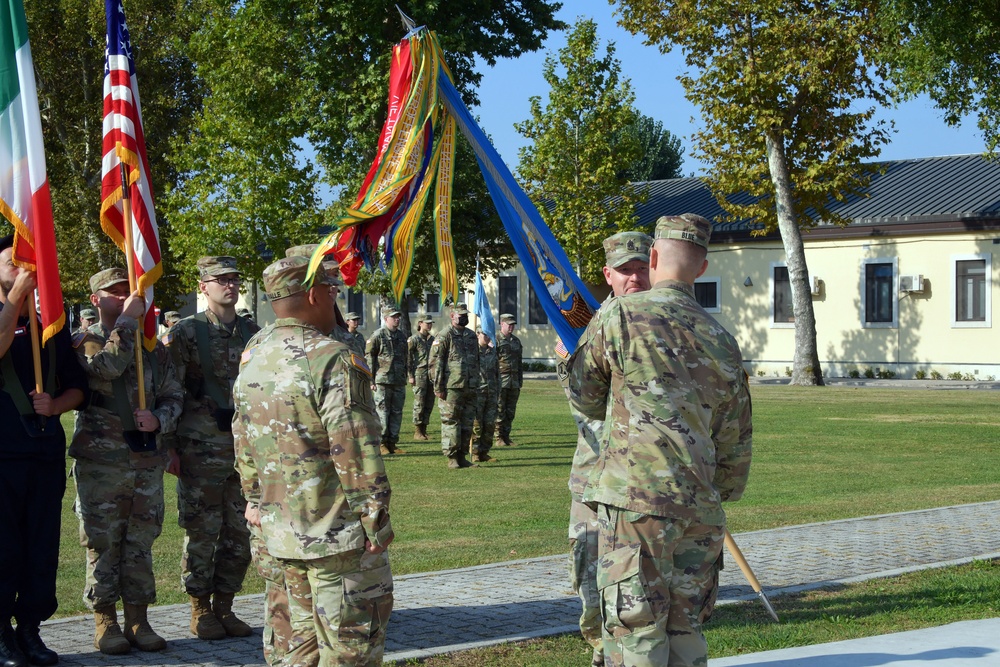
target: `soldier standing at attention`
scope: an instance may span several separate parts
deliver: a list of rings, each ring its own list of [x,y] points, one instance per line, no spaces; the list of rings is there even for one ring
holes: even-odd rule
[[[142,294],[130,295],[128,273],[122,268],[109,268],[90,277],[91,301],[100,313],[99,322],[73,339],[78,359],[88,375],[92,399],[78,414],[69,453],[75,460],[73,475],[77,487],[76,512],[80,520],[80,540],[86,551],[86,581],[83,600],[95,612],[95,648],[108,655],[128,653],[133,646],[142,651],[158,651],[166,646],[165,640],[154,632],[147,621],[147,607],[156,600],[152,545],[161,532],[164,513],[163,474],[169,458],[162,436],[174,431],[183,407],[183,394],[170,355],[159,340],[152,351],[143,350],[142,379],[136,369],[135,334],[145,305]],[[117,619],[116,604],[120,597],[124,605],[124,635]],[[139,410],[138,381],[143,382],[147,408]]]
[[[494,443],[495,424],[499,376],[496,349],[491,346],[490,336],[478,327],[477,334],[480,370],[476,412],[471,448],[473,463],[484,463],[497,460],[488,454]]]
[[[77,408],[85,398],[88,379],[72,353],[70,331],[65,326],[41,348],[42,393],[36,393],[29,316],[37,317],[33,310],[36,274],[13,264],[13,235],[0,238],[0,371],[4,380],[0,388],[0,422],[3,426],[3,436],[0,440],[0,532],[3,542],[0,551],[0,661],[5,667],[50,666],[58,664],[59,656],[42,642],[39,626],[57,610],[56,580],[59,561],[60,519],[66,482],[65,435],[58,415]]]
[[[197,262],[200,278],[199,289],[206,299],[206,311],[183,319],[168,334],[168,344],[185,394],[184,409],[177,431],[178,480],[177,485],[179,524],[186,531],[182,561],[182,582],[190,598],[192,611],[190,629],[199,639],[220,639],[229,636],[249,636],[253,630],[231,612],[234,595],[240,590],[251,559],[247,522],[244,515],[246,504],[234,466],[234,448],[231,427],[233,412],[231,390],[238,372],[240,353],[260,327],[235,313],[242,278],[234,258],[225,256],[201,257]]]
[[[516,318],[510,314],[500,314],[500,332],[497,336],[497,352],[500,380],[496,418],[496,428],[498,437],[502,446],[517,446],[510,438],[512,424],[515,417],[517,404],[523,380],[522,363],[522,343],[513,333],[516,325]]]
[[[711,230],[709,220],[692,214],[659,218],[649,263],[651,290],[616,298],[603,305],[591,322],[569,362],[571,405],[590,419],[614,419],[584,491],[584,501],[596,505],[599,523],[599,561],[597,574],[603,607],[605,662],[612,666],[707,666],[707,646],[701,630],[723,543],[726,516],[721,503],[741,497],[749,474],[752,437],[750,394],[738,344],[694,299],[693,283],[704,271]]]
[[[237,410],[234,425],[237,447],[237,464],[248,501],[247,519],[261,530],[269,553],[279,561],[288,593],[292,635],[283,664],[376,666],[382,663],[386,625],[392,609],[392,581],[386,549],[394,537],[389,516],[390,488],[378,447],[381,430],[371,393],[372,376],[363,358],[327,334],[334,326],[333,301],[324,269],[320,266],[310,288],[304,285],[308,261],[303,257],[281,258],[264,270],[263,283],[278,319],[257,335],[242,356],[241,368],[234,392]]]
[[[448,459],[448,467],[453,469],[473,467],[466,457],[472,435],[476,409],[479,374],[478,342],[475,335],[467,327],[469,316],[466,304],[453,305],[450,316],[451,326],[434,338],[430,359],[431,380],[438,403],[442,427],[442,452]]]
[[[433,407],[433,401],[434,395],[429,376],[429,368],[430,352],[433,341],[431,330],[434,319],[425,316],[417,320],[417,331],[407,340],[408,352],[408,363],[409,383],[413,387],[414,401],[412,411],[415,430],[414,440],[428,441],[427,428]]]
[[[381,454],[404,454],[403,450],[397,448],[401,424],[407,378],[407,342],[404,333],[400,330],[401,312],[397,309],[391,309],[384,317],[384,326],[376,330],[368,340],[366,352],[370,370],[374,376],[373,387],[379,419],[382,423]]]
[[[363,335],[357,330],[360,324],[360,315],[355,312],[348,312],[345,317],[348,334],[348,345],[354,352],[363,358],[365,355],[366,345],[366,341]]]
[[[583,503],[583,495],[589,475],[600,454],[600,442],[605,420],[591,420],[571,407],[570,411],[578,427],[578,440],[569,478],[571,505],[569,529],[571,582],[582,603],[582,611],[579,624],[583,638],[593,646],[592,667],[604,666],[601,607],[596,577],[598,558],[598,524],[596,511]],[[607,261],[602,271],[611,290],[607,300],[619,296],[649,290],[649,251],[654,239],[641,232],[621,232],[605,239],[603,243]],[[561,382],[569,397],[565,359],[569,359],[569,354],[561,344],[555,350],[560,359],[557,370]]]
[[[98,319],[97,312],[94,308],[85,308],[80,311],[79,324],[78,328],[72,333],[76,334],[87,330],[96,323]]]

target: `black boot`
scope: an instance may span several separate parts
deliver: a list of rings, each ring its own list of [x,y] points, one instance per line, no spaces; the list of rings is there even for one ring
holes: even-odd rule
[[[0,622],[0,662],[0,667],[28,667],[28,660],[18,647],[14,630],[9,621]]]
[[[38,626],[31,626],[19,624],[15,631],[16,638],[18,646],[31,664],[38,667],[50,667],[56,665],[59,661],[57,653],[46,646],[40,637]]]

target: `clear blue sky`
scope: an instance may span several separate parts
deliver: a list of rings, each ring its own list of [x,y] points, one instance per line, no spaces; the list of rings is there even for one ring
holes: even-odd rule
[[[605,43],[612,40],[616,46],[616,57],[621,61],[623,75],[630,79],[636,94],[636,107],[641,112],[663,122],[665,129],[680,137],[685,151],[683,170],[684,175],[704,173],[706,166],[690,158],[691,135],[699,127],[698,110],[684,98],[683,90],[676,79],[683,69],[683,59],[678,51],[662,56],[657,48],[644,46],[640,37],[634,37],[619,27],[607,0],[566,0],[558,18],[571,25],[580,16],[596,20],[603,56]],[[493,68],[482,65],[483,81],[479,90],[480,106],[472,111],[480,117],[482,128],[492,137],[495,147],[513,172],[518,160],[518,149],[527,143],[513,128],[513,124],[529,118],[529,97],[536,95],[546,100],[548,89],[542,75],[544,57],[565,45],[565,31],[550,34],[543,50],[514,60],[502,60]],[[943,120],[943,116],[927,98],[920,98],[894,109],[884,109],[881,117],[894,120],[896,132],[878,159],[902,159],[983,152],[985,145],[973,118],[966,119],[960,128],[948,127]]]

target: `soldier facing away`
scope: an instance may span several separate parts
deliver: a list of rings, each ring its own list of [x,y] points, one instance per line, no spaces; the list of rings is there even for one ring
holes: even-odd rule
[[[308,262],[302,257],[280,259],[265,269],[262,280],[278,319],[257,335],[242,356],[241,369],[234,391],[237,411],[234,426],[238,451],[237,464],[248,502],[247,519],[260,528],[268,551],[280,565],[288,593],[292,634],[284,664],[305,665],[381,665],[384,651],[385,629],[392,607],[392,581],[386,549],[394,537],[388,512],[391,492],[379,450],[380,429],[371,392],[372,375],[363,358],[327,334],[335,323],[326,273],[321,267],[310,286],[304,284]]]
[[[401,425],[407,375],[407,342],[404,333],[400,330],[401,312],[397,309],[390,309],[383,318],[384,326],[376,330],[368,340],[366,354],[370,370],[374,376],[373,387],[379,419],[382,423],[381,450],[382,454],[401,454],[406,453],[397,447]]]
[[[240,354],[259,326],[235,313],[242,278],[234,257],[211,256],[198,259],[199,289],[206,299],[207,310],[179,321],[168,334],[168,345],[185,393],[184,410],[177,429],[176,458],[172,463],[178,474],[177,488],[179,523],[186,533],[182,561],[182,583],[191,600],[191,633],[202,639],[210,640],[233,636],[249,636],[253,630],[232,612],[233,597],[240,590],[251,559],[248,527],[244,516],[246,504],[234,466],[232,387],[238,372]]]
[[[414,439],[424,441],[428,440],[427,428],[433,407],[434,395],[430,380],[429,371],[430,351],[434,340],[430,330],[434,322],[433,318],[424,316],[417,320],[417,331],[407,340],[408,352],[408,366],[409,382],[413,389],[414,400],[412,410],[412,416],[415,429]]]
[[[478,342],[475,335],[467,328],[469,313],[465,303],[453,306],[450,316],[451,326],[434,338],[430,359],[431,379],[438,402],[442,433],[442,452],[448,459],[448,467],[453,469],[473,467],[466,457],[472,434],[476,408],[479,373]]]
[[[68,452],[75,460],[73,475],[77,490],[75,509],[80,521],[80,541],[86,549],[86,580],[83,600],[95,615],[95,648],[108,655],[128,653],[133,646],[143,651],[159,651],[167,642],[152,630],[147,619],[147,607],[157,599],[151,546],[161,532],[164,513],[163,474],[169,458],[163,436],[174,431],[183,406],[183,394],[169,353],[158,339],[152,352],[143,349],[141,375],[136,367],[135,344],[139,318],[143,313],[144,299],[141,294],[130,295],[128,275],[123,268],[111,268],[90,277],[91,301],[99,310],[99,322],[73,339],[79,361],[88,375],[91,398],[88,405],[77,413],[75,432]],[[124,634],[117,620],[116,607],[119,597],[123,602],[125,625]],[[142,382],[148,407],[140,409],[138,382]]]
[[[741,497],[748,477],[752,442],[751,406],[747,380],[737,342],[694,299],[693,282],[705,271],[711,225],[701,216],[688,214],[659,218],[649,261],[651,290],[616,298],[605,304],[591,322],[568,366],[572,406],[591,419],[612,419],[584,492],[583,501],[596,505],[599,524],[599,559],[597,575],[603,605],[605,662],[613,666],[707,666],[707,646],[700,627],[711,610],[709,603],[724,536],[725,514],[721,502]]]
[[[497,335],[497,353],[500,381],[496,418],[496,426],[497,436],[502,446],[517,446],[511,439],[511,428],[516,415],[516,408],[523,380],[522,362],[523,348],[520,340],[514,333],[517,319],[511,314],[500,314],[500,331]]]

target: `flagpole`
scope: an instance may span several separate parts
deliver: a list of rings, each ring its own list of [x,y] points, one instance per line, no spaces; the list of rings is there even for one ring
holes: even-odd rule
[[[478,315],[475,309],[475,302],[473,297],[472,320],[472,331],[475,332],[478,325]],[[477,251],[476,266],[476,274],[478,278],[479,272],[479,261],[480,257]]]
[[[35,384],[35,391],[37,395],[43,393],[42,373],[40,357],[40,349],[37,319],[37,315],[35,310],[34,295],[34,291],[31,296],[31,301],[28,315],[32,347]]]
[[[124,162],[120,162],[120,169],[122,188],[123,218],[123,226],[125,233],[125,239],[127,267],[129,279],[130,293],[135,295],[137,288],[137,283],[135,266],[131,209],[127,176]],[[135,362],[137,378],[139,410],[146,410],[146,403],[144,381],[144,372],[142,356],[143,338],[143,321],[145,312],[137,318],[137,328],[135,334]]]

